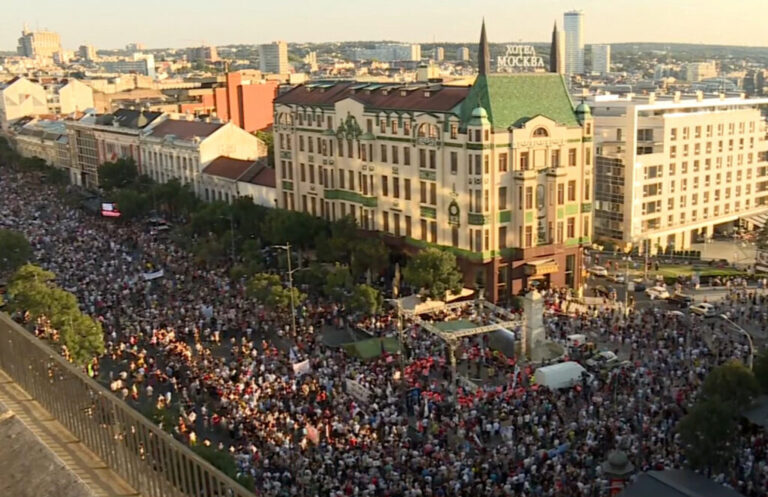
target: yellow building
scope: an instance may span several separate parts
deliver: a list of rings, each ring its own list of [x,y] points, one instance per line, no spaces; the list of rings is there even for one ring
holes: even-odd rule
[[[278,206],[332,219],[352,215],[362,229],[380,231],[390,243],[407,247],[443,246],[457,254],[468,285],[485,287],[487,298],[498,302],[532,285],[581,287],[581,246],[591,240],[592,120],[586,105],[574,108],[561,75],[549,73],[491,74],[488,48],[484,29],[481,37],[479,74],[471,86],[445,86],[439,83],[410,85],[344,82],[312,82],[295,88],[275,100],[275,139]]]

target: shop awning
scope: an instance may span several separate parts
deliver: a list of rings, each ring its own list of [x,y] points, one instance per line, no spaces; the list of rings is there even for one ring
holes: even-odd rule
[[[526,276],[539,276],[559,272],[559,267],[557,263],[554,259],[541,259],[543,260],[532,261],[525,264],[524,268]]]

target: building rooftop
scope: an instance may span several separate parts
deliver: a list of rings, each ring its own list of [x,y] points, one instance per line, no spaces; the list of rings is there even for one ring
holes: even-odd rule
[[[489,120],[495,128],[503,129],[520,126],[536,116],[541,115],[567,126],[580,126],[564,81],[561,75],[552,73],[517,73],[515,74],[498,74],[478,75],[472,88],[461,107],[461,121],[465,124],[471,120],[473,110],[480,105],[487,111]]]
[[[275,103],[294,105],[317,106],[332,106],[337,102],[347,98],[351,98],[363,104],[367,109],[433,111],[453,111],[469,94],[469,87],[451,86],[444,86],[440,84],[361,83],[350,81],[334,81],[328,82],[317,81],[300,85],[278,97]]]
[[[108,125],[116,123],[118,127],[134,129],[143,129],[153,121],[161,116],[163,112],[156,112],[139,110],[125,109],[118,109],[112,114],[107,114],[99,118],[102,122],[98,123]]]
[[[168,119],[154,127],[150,132],[150,136],[160,138],[172,135],[177,139],[186,140],[191,140],[195,137],[206,138],[225,125],[222,123],[211,123],[196,121],[191,121]]]
[[[228,179],[234,181],[240,181],[273,188],[276,187],[276,177],[274,168],[268,167],[264,159],[255,161],[251,160],[243,160],[220,156],[215,159],[208,164],[202,172],[206,174]]]

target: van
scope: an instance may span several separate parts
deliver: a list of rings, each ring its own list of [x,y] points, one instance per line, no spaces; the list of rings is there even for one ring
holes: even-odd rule
[[[569,361],[542,367],[536,369],[534,375],[536,385],[546,386],[551,389],[557,389],[570,388],[580,384],[583,378],[591,378],[591,375],[587,372],[585,368],[578,363],[573,361]]]

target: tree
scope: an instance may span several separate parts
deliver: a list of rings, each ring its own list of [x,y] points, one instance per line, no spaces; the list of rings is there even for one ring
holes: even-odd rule
[[[264,131],[260,130],[255,132],[254,134],[258,139],[262,140],[267,147],[268,165],[273,168],[275,164],[274,149],[274,134],[270,131]]]
[[[12,230],[0,229],[0,275],[10,273],[14,271],[30,260],[32,256],[32,250],[30,245],[25,236],[20,232]]]
[[[404,278],[410,284],[421,289],[420,292],[432,299],[441,300],[445,298],[447,292],[460,293],[462,286],[462,275],[458,270],[455,254],[435,248],[428,248],[413,256],[403,271]]]
[[[262,273],[258,273],[251,278],[247,286],[248,294],[261,303],[276,310],[285,310],[290,308],[291,302],[291,289],[284,287],[279,276],[272,274]],[[302,301],[306,299],[306,295],[302,294],[296,287],[292,288],[294,305],[298,306]]]
[[[389,251],[385,244],[378,238],[365,238],[357,241],[353,245],[350,258],[350,266],[352,274],[357,279],[366,274],[368,284],[370,284],[372,275],[378,275],[389,266]]]
[[[680,422],[677,428],[688,463],[695,469],[705,469],[710,468],[716,470],[726,466],[733,456],[734,450],[733,446],[729,443],[736,434],[737,424],[732,412],[727,405],[722,404],[716,400],[707,399],[697,403]]]
[[[759,384],[762,394],[768,394],[768,349],[764,350],[755,357],[753,367],[753,373]]]
[[[104,162],[98,169],[99,184],[105,190],[109,191],[115,189],[125,188],[134,184],[139,176],[137,166],[133,158],[121,158],[111,162]]]
[[[334,269],[328,272],[323,289],[324,294],[328,297],[338,302],[344,301],[347,292],[352,286],[353,281],[348,267],[336,263]]]
[[[739,412],[748,406],[759,393],[759,384],[753,373],[740,362],[733,360],[714,368],[707,376],[702,387],[702,395],[708,400],[716,401],[728,407],[731,412]]]
[[[379,291],[371,286],[364,284],[360,284],[355,287],[348,299],[348,306],[355,312],[367,315],[373,315],[378,314],[382,306],[382,299]]]
[[[155,185],[152,191],[152,195],[157,202],[158,206],[166,210],[172,217],[184,215],[188,215],[194,211],[200,202],[188,185],[182,185],[178,179],[175,178],[165,183]]]
[[[67,348],[71,359],[76,363],[80,365],[85,365],[96,356],[101,356],[104,352],[103,331],[100,323],[87,315],[77,312],[65,320],[56,320],[61,322],[56,327],[60,332],[60,340]]]
[[[147,194],[142,193],[136,190],[125,188],[114,193],[112,197],[116,204],[121,214],[121,219],[128,220],[132,220],[141,218],[147,215],[150,211],[152,207]]]
[[[761,250],[768,250],[768,222],[759,230],[756,241],[757,248]]]

